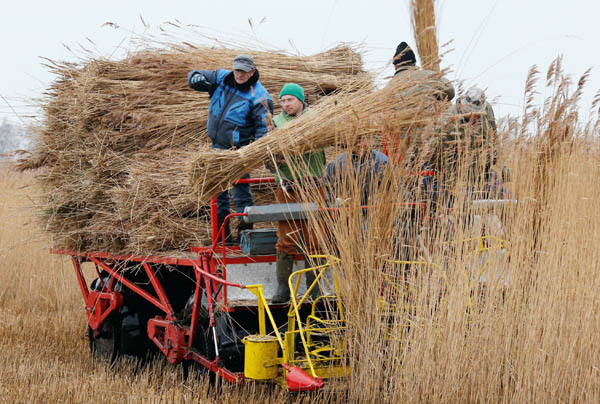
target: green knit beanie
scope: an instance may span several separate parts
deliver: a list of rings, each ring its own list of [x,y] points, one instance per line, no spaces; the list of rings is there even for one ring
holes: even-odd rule
[[[280,93],[280,98],[284,96],[285,95],[289,95],[294,96],[299,99],[303,104],[305,100],[305,98],[304,89],[299,85],[295,83],[288,83],[283,86],[283,87]]]

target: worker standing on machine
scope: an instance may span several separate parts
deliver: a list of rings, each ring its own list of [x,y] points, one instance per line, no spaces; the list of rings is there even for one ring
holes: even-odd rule
[[[271,167],[274,172],[277,185],[275,196],[278,203],[296,203],[301,202],[302,188],[311,189],[318,187],[325,168],[325,154],[322,150],[289,156],[286,160],[277,157]],[[272,303],[284,303],[290,301],[290,290],[288,284],[289,277],[293,271],[294,255],[298,253],[298,247],[301,239],[308,254],[314,254],[318,252],[317,242],[313,231],[309,228],[307,220],[278,221],[277,232],[278,240],[276,244],[277,259],[276,264],[277,290],[272,299]],[[289,122],[307,111],[308,107],[305,101],[304,89],[296,83],[288,83],[281,89],[279,101],[284,110],[273,119],[276,128],[281,128]],[[306,272],[306,286],[312,284],[314,277],[313,272]],[[313,298],[318,294],[318,288],[314,287],[311,294]],[[308,264],[308,256],[306,260]]]
[[[233,61],[232,71],[222,69],[212,70],[191,70],[188,75],[188,83],[191,88],[198,91],[208,92],[210,97],[209,112],[209,118],[207,122],[208,135],[212,142],[212,147],[218,149],[233,149],[243,147],[265,135],[270,117],[273,111],[273,103],[268,92],[259,81],[259,73],[255,66],[253,58],[248,55],[237,55]],[[233,186],[232,193],[237,212],[243,212],[246,207],[253,205],[251,190],[249,184],[237,184]],[[229,191],[224,191],[217,196],[217,205],[218,227],[220,228],[230,211],[230,200]],[[238,226],[238,238],[241,231],[253,227],[241,220]],[[228,223],[225,228],[225,242],[232,242]],[[241,178],[249,178],[248,174]]]
[[[467,187],[466,192],[470,194],[477,192],[483,197],[488,197],[488,193],[502,192],[502,187],[500,181],[491,168],[496,164],[497,156],[496,124],[492,107],[486,100],[485,93],[477,87],[471,87],[464,95],[458,98],[455,105],[449,110],[449,114],[443,126],[443,133],[435,137],[435,142],[432,146],[433,152],[429,165],[435,172],[436,189],[445,194],[455,191],[458,179],[463,176]],[[446,195],[450,204],[452,195]]]
[[[417,67],[415,54],[408,44],[403,41],[397,46],[392,61],[395,72],[389,84],[396,82],[402,82],[408,85],[395,95],[400,99],[415,97],[426,97],[437,101],[440,105],[453,99],[455,95],[454,85],[447,79],[442,77],[442,73]],[[402,160],[405,164],[421,166],[424,162],[422,158],[424,140],[421,134],[421,128],[414,128],[408,132],[392,133],[388,149],[390,158],[396,163]],[[405,140],[409,140],[407,147],[403,147]],[[410,139],[405,138],[410,134]]]

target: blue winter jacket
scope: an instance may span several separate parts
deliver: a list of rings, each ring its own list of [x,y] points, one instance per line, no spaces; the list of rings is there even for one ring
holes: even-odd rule
[[[235,82],[233,72],[223,69],[218,69],[213,71],[205,70],[192,70],[188,75],[188,84],[193,90],[208,92],[210,96],[209,117],[207,124],[208,134],[212,141],[213,147],[221,149],[240,148],[265,135],[267,131],[267,115],[273,113],[273,103],[267,91],[259,81],[258,71],[244,84],[240,85]],[[196,74],[201,74],[203,78],[196,77],[192,85],[192,77]]]

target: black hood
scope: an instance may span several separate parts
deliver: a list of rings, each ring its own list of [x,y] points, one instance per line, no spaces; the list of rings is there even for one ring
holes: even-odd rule
[[[241,91],[247,91],[249,88],[257,83],[259,79],[259,72],[257,68],[252,77],[245,83],[240,85],[235,80],[233,71],[226,76],[224,80],[225,84],[235,88]]]

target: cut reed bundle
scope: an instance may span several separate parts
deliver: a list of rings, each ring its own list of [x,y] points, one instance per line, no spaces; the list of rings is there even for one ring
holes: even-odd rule
[[[411,16],[411,24],[415,41],[422,65],[424,69],[435,71],[440,71],[440,62],[435,15],[435,0],[410,0]]]
[[[148,49],[118,61],[92,58],[78,63],[48,62],[48,67],[58,77],[48,90],[44,105],[45,119],[32,154],[18,163],[20,169],[42,168],[38,175],[43,193],[39,208],[44,228],[52,234],[57,248],[155,253],[173,250],[184,251],[191,245],[201,244],[208,236],[208,224],[204,207],[193,194],[185,165],[187,159],[210,142],[206,134],[209,97],[188,89],[187,72],[194,68],[207,69],[230,68],[235,54],[248,53],[253,55],[263,83],[275,99],[284,83],[295,82],[304,87],[309,101],[315,103],[322,96],[350,85],[360,76],[367,83],[370,77],[363,69],[360,55],[353,47],[343,45],[312,56],[294,56],[276,52],[243,50],[187,45],[174,45],[164,49]],[[255,189],[261,197],[269,192]]]
[[[198,197],[201,202],[207,202],[212,195],[226,189],[243,175],[260,166],[266,161],[272,160],[274,155],[288,155],[343,144],[352,144],[363,138],[369,138],[373,147],[381,147],[384,134],[390,132],[407,132],[431,124],[445,105],[437,100],[435,86],[427,85],[431,81],[436,81],[440,77],[428,76],[401,81],[394,80],[382,90],[372,92],[370,83],[357,80],[349,90],[328,98],[284,127],[239,150],[205,150],[198,153],[193,163],[191,179],[198,192]]]

